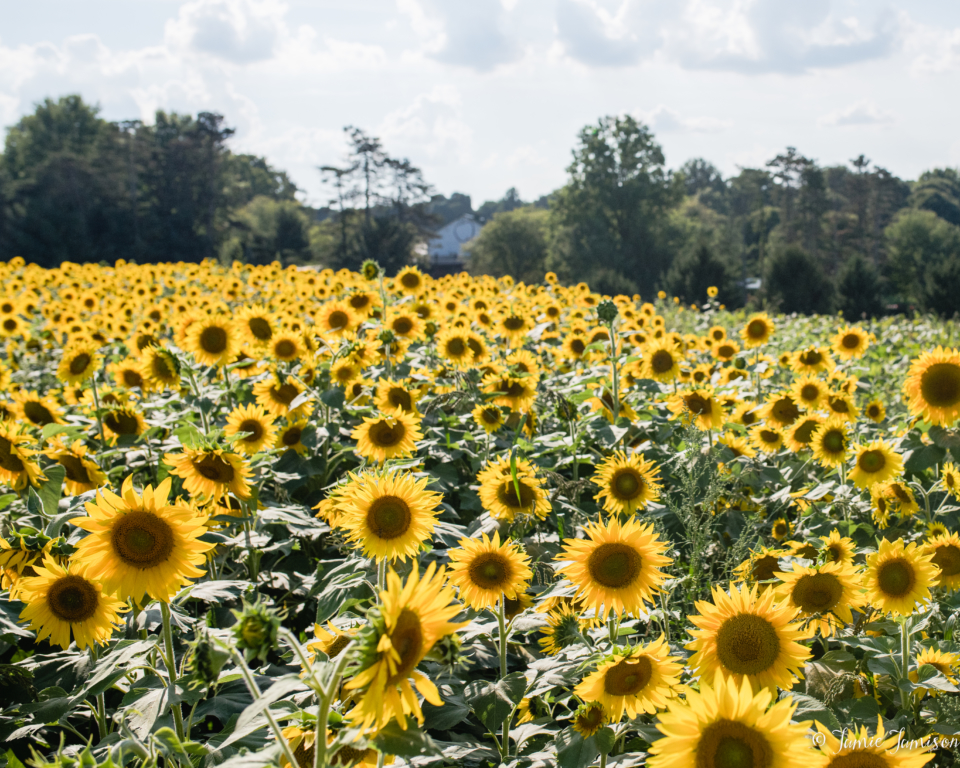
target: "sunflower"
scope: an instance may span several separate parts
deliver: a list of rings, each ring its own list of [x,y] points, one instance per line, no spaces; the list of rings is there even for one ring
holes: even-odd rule
[[[361,694],[360,702],[346,715],[355,727],[373,731],[381,729],[395,718],[402,729],[406,729],[408,715],[412,713],[421,724],[424,719],[414,688],[432,705],[440,707],[443,703],[435,684],[415,669],[438,640],[464,626],[450,621],[461,609],[450,586],[444,585],[445,571],[431,562],[423,575],[415,568],[404,583],[392,569],[387,576],[387,588],[380,593],[381,604],[368,613],[369,624],[358,632],[359,655],[362,669],[343,687]]]
[[[932,562],[938,569],[936,585],[954,591],[960,588],[960,536],[956,533],[950,533],[936,536],[927,542],[924,547],[925,553],[931,555]]]
[[[146,431],[147,427],[143,414],[133,407],[110,407],[105,409],[101,419],[107,439],[111,444],[115,444],[120,437],[138,437]]]
[[[273,336],[270,340],[268,344],[269,355],[279,362],[289,363],[300,359],[306,352],[303,336],[294,332],[281,331]]]
[[[684,354],[676,349],[672,342],[667,339],[659,339],[648,344],[643,351],[643,362],[642,373],[643,377],[652,379],[662,383],[668,383],[676,379],[680,374],[681,365],[684,361]]]
[[[792,357],[790,367],[797,375],[814,375],[818,373],[832,371],[835,365],[828,349],[824,347],[811,347],[807,349],[795,352]]]
[[[236,319],[236,326],[242,334],[246,342],[255,347],[268,343],[278,329],[275,314],[262,305],[243,307],[239,312]]]
[[[783,517],[780,517],[773,521],[771,529],[771,536],[778,541],[782,541],[793,533],[793,525]]]
[[[0,483],[16,491],[21,491],[29,485],[36,486],[45,478],[39,464],[32,459],[38,452],[25,446],[30,441],[27,435],[20,435],[0,426]]]
[[[960,415],[960,350],[938,347],[932,352],[924,352],[912,363],[903,386],[909,410],[912,415],[939,426],[951,426]]]
[[[306,648],[310,655],[310,663],[316,663],[318,653],[323,653],[329,660],[337,657],[357,635],[358,627],[351,627],[344,631],[328,621],[326,628],[319,624],[314,625],[314,640],[307,643]]]
[[[832,417],[815,428],[813,433],[811,443],[815,459],[824,467],[838,467],[846,462],[850,446],[849,428],[847,420],[837,417]]]
[[[711,390],[702,388],[696,388],[672,395],[667,402],[667,407],[677,418],[686,418],[687,413],[697,428],[703,431],[720,429],[724,422],[724,411],[718,399]]]
[[[746,348],[752,349],[767,343],[775,330],[775,326],[769,317],[764,313],[756,313],[749,318],[746,325],[740,332],[740,336],[743,340]]]
[[[65,349],[56,373],[58,379],[69,385],[78,385],[93,376],[100,366],[101,358],[98,352],[99,344],[89,341],[80,341]]]
[[[647,461],[639,452],[629,455],[619,450],[606,459],[597,466],[591,481],[601,489],[596,495],[598,500],[603,499],[603,509],[612,513],[632,513],[639,509],[643,509],[651,502],[656,502],[659,498],[658,469],[654,463]]]
[[[82,440],[76,439],[69,448],[56,437],[51,442],[51,447],[44,452],[46,456],[63,466],[65,471],[64,484],[67,495],[78,495],[97,488],[107,483],[107,477],[96,463],[87,457],[87,449]]]
[[[170,473],[183,479],[185,489],[194,496],[215,501],[228,492],[243,500],[250,498],[251,492],[248,479],[252,473],[240,454],[220,449],[197,449],[184,446],[182,453],[169,453],[164,455],[164,462],[171,467]]]
[[[827,395],[826,401],[827,409],[832,415],[851,422],[855,421],[859,412],[857,407],[851,395],[841,392],[832,392]]]
[[[59,424],[64,423],[62,411],[53,399],[47,396],[41,396],[35,391],[28,391],[24,388],[12,393],[13,407],[17,420],[25,421],[34,426],[41,427],[54,423]]]
[[[471,415],[476,423],[488,434],[492,434],[498,430],[504,423],[504,418],[502,410],[498,407],[490,405],[478,405],[471,411]]]
[[[731,415],[729,420],[734,423],[749,427],[758,423],[762,418],[761,409],[753,402],[747,401],[738,404]]]
[[[537,377],[529,375],[519,377],[497,374],[487,374],[482,381],[483,392],[493,396],[493,404],[509,408],[514,411],[521,412],[529,411],[533,407],[537,392]]]
[[[305,415],[309,412],[310,407],[309,403],[304,403],[291,411],[290,406],[305,390],[303,385],[291,376],[287,376],[285,380],[281,380],[275,376],[270,376],[266,380],[258,382],[253,385],[253,394],[257,403],[275,417]]]
[[[944,652],[935,648],[923,648],[915,657],[916,669],[909,672],[909,679],[916,684],[919,680],[919,669],[924,665],[929,665],[933,667],[951,683],[955,685],[959,682],[956,669],[960,658],[954,653]],[[920,698],[927,692],[937,695],[937,689],[922,687],[914,693]]]
[[[199,540],[206,532],[206,519],[189,506],[167,503],[173,480],[168,477],[154,489],[148,484],[140,495],[133,490],[132,475],[127,477],[118,496],[107,490],[100,490],[95,501],[85,504],[88,516],[71,519],[71,523],[90,533],[77,544],[74,566],[84,577],[101,583],[105,592],[117,595],[122,601],[130,597],[141,603],[144,595],[166,602],[191,579],[201,577],[204,572],[198,566],[204,562],[206,553],[216,545]]]
[[[930,597],[930,588],[938,578],[938,569],[932,560],[932,555],[913,543],[905,544],[901,538],[894,542],[885,539],[880,542],[878,551],[867,557],[864,584],[870,604],[880,612],[906,616],[914,612],[917,603],[927,601]]]
[[[315,327],[322,334],[326,336],[339,336],[349,333],[357,328],[363,320],[356,315],[349,302],[341,301],[328,301],[322,306],[315,319]]]
[[[518,458],[515,465],[516,473],[514,477],[509,456],[504,456],[487,466],[477,474],[477,481],[480,485],[479,494],[482,506],[496,519],[511,522],[518,517],[532,516],[542,520],[548,516],[551,510],[551,504],[533,465],[526,459]]]
[[[730,431],[725,433],[718,438],[718,443],[727,447],[733,454],[735,458],[752,458],[756,456],[756,452],[750,445],[746,438],[734,432]]]
[[[184,348],[191,353],[200,365],[223,366],[232,362],[240,347],[240,338],[233,321],[222,316],[208,315],[191,324],[186,333],[184,341]]]
[[[876,735],[871,736],[866,726],[834,732],[817,720],[815,724],[820,736],[816,742],[819,749],[823,768],[921,768],[937,755],[903,736],[901,731],[885,731],[882,718],[878,714]],[[808,756],[806,760],[808,765],[815,765],[817,761]]]
[[[803,567],[795,563],[791,571],[775,573],[783,583],[777,587],[777,596],[799,610],[799,617],[807,623],[811,630],[818,631],[822,637],[831,637],[839,626],[853,622],[852,609],[859,609],[866,601],[861,592],[858,573],[848,564],[832,562],[817,567]]]
[[[144,349],[140,356],[140,373],[147,390],[160,392],[166,389],[177,390],[180,385],[180,361],[169,351],[161,346],[150,345]]]
[[[421,339],[424,335],[426,326],[422,319],[414,312],[403,312],[398,314],[392,314],[390,317],[388,327],[396,336],[414,341]]]
[[[423,435],[419,428],[419,419],[417,415],[405,413],[398,408],[392,415],[365,417],[363,423],[353,430],[351,437],[357,441],[356,452],[361,457],[381,464],[392,458],[411,456],[416,451],[416,441],[421,440]]]
[[[778,394],[771,394],[768,398],[766,403],[761,410],[761,415],[773,426],[785,428],[795,423],[800,416],[800,410],[792,395],[788,391]]]
[[[827,385],[817,377],[808,375],[797,378],[791,388],[791,393],[797,404],[809,410],[815,410],[820,407],[828,392]]]
[[[919,510],[920,506],[915,497],[912,489],[907,484],[900,482],[892,482],[875,485],[872,490],[877,489],[881,493],[889,500],[891,506],[891,510],[894,510],[903,518],[911,516]]]
[[[515,345],[520,344],[531,329],[529,321],[522,313],[524,309],[510,305],[509,312],[505,312],[496,322],[496,331],[501,337],[505,338],[508,344]]]
[[[115,384],[117,388],[131,390],[144,388],[144,379],[141,372],[141,362],[139,358],[131,356],[117,362],[111,363],[107,366],[107,372],[112,375]]]
[[[602,705],[598,702],[587,702],[580,705],[574,713],[572,720],[572,728],[585,739],[589,738],[594,735],[609,722],[609,718]]]
[[[400,408],[404,413],[418,415],[417,400],[420,396],[420,390],[412,384],[409,379],[396,380],[384,378],[380,380],[377,385],[374,396],[374,403],[382,412],[390,413]]]
[[[960,497],[960,470],[951,462],[946,462],[940,469],[940,474],[944,489],[956,499]]]
[[[769,549],[763,545],[760,550],[751,553],[750,557],[735,568],[734,572],[741,581],[753,585],[757,585],[761,593],[769,587],[776,586],[772,583],[776,578],[775,574],[780,569],[779,559],[787,554],[785,550],[779,549]]]
[[[66,568],[49,557],[44,559],[42,566],[33,566],[37,576],[24,577],[18,585],[17,598],[26,604],[20,615],[21,621],[28,621],[37,634],[37,641],[49,638],[51,643],[66,649],[71,645],[71,634],[80,650],[107,642],[115,630],[123,626],[119,614],[126,606],[114,596],[104,595],[100,584]]]
[[[864,415],[872,421],[876,423],[881,423],[886,417],[886,408],[880,400],[873,400],[866,405],[863,410]]]
[[[870,342],[870,336],[860,328],[849,325],[839,330],[833,338],[833,350],[843,361],[861,357],[866,351]]]
[[[608,422],[614,425],[613,411],[614,405],[612,391],[606,382],[601,382],[599,386],[592,391],[594,396],[585,401],[590,405],[592,412],[601,412]],[[632,422],[637,421],[637,415],[621,392],[617,405],[618,411],[618,419],[625,419]]]
[[[291,421],[286,425],[279,428],[274,444],[274,448],[283,451],[292,450],[303,456],[307,455],[310,451],[302,441],[303,434],[308,424],[308,420],[304,417],[301,418]]]
[[[669,655],[670,649],[662,636],[657,640],[635,648],[616,649],[613,655],[601,661],[597,669],[576,686],[573,693],[585,701],[596,701],[602,705],[611,722],[618,723],[625,714],[632,719],[644,713],[653,714],[667,706],[667,700],[674,695],[674,688],[679,685],[679,675],[683,667],[678,658]]]
[[[784,440],[788,448],[793,452],[797,453],[811,446],[813,435],[815,431],[825,419],[816,415],[811,415],[799,418],[786,432],[784,436]]]
[[[577,586],[576,596],[587,608],[593,608],[598,616],[614,611],[619,615],[625,611],[634,612],[642,610],[645,602],[652,602],[666,576],[660,569],[674,561],[663,554],[668,548],[669,544],[660,540],[650,524],[644,524],[634,517],[623,525],[613,516],[606,524],[599,522],[587,525],[585,529],[586,539],[565,539],[563,552],[555,559],[568,562],[558,570]]]
[[[413,266],[408,266],[401,269],[396,275],[394,279],[394,285],[401,293],[409,295],[415,295],[422,292],[425,285],[426,278],[420,270]]]
[[[529,566],[530,560],[519,545],[508,540],[501,545],[498,531],[491,540],[484,533],[481,539],[464,538],[459,541],[460,547],[447,551],[451,562],[449,581],[460,590],[460,599],[475,610],[480,611],[493,605],[496,601],[504,598],[516,599],[517,595],[524,593],[532,576]]]
[[[778,428],[772,425],[768,426],[763,424],[758,424],[750,429],[750,439],[754,446],[759,450],[766,453],[774,453],[780,450],[783,444],[783,432]]]
[[[9,590],[9,598],[13,600],[17,599],[18,587],[23,578],[37,575],[36,568],[44,558],[50,556],[54,540],[48,540],[41,548],[35,543],[31,546],[23,536],[17,537],[18,546],[14,546],[4,539],[0,537],[0,590]]]
[[[709,678],[700,680],[700,691],[687,690],[683,699],[676,698],[670,701],[668,711],[660,715],[657,727],[665,736],[653,742],[647,764],[651,768],[742,768],[819,768],[819,762],[808,738],[808,722],[792,723],[791,719],[797,705],[790,696],[782,699],[770,706],[776,693],[769,689],[754,692],[746,679],[740,682],[725,677],[718,671],[708,684]]]
[[[823,547],[826,551],[826,561],[828,562],[852,565],[856,548],[852,539],[846,537],[842,537],[837,529],[833,529],[828,537],[819,537],[823,543]]]
[[[240,454],[253,455],[272,445],[275,439],[276,429],[274,425],[274,418],[262,407],[256,404],[239,405],[228,415],[224,433],[228,440],[244,433],[245,435],[229,442]]]
[[[429,539],[436,525],[442,495],[426,489],[428,478],[415,479],[410,473],[398,472],[380,476],[368,473],[358,475],[350,474],[350,480],[338,501],[340,515],[339,526],[345,530],[347,539],[361,547],[365,556],[381,560],[404,560],[415,555],[423,542]]]
[[[469,343],[470,335],[468,329],[448,328],[438,334],[436,340],[437,353],[445,360],[459,367],[466,367],[473,364],[475,357],[474,352]]]
[[[866,445],[860,445],[856,447],[855,467],[849,474],[849,478],[858,488],[867,489],[878,483],[885,483],[902,473],[904,466],[902,458],[887,441],[879,440]]]
[[[548,655],[555,655],[565,648],[571,646],[586,643],[583,632],[590,623],[582,619],[580,609],[571,603],[562,604],[547,613],[547,625],[540,630],[544,636],[538,640],[542,652]]]
[[[731,361],[740,351],[740,347],[735,341],[729,340],[713,344],[710,351],[712,356],[716,359],[727,362]]]
[[[684,647],[695,652],[689,663],[702,677],[711,678],[718,669],[738,683],[748,679],[756,691],[763,688],[790,690],[802,674],[802,667],[811,654],[799,641],[806,636],[802,626],[795,621],[798,609],[784,602],[776,603],[776,589],[768,589],[758,593],[757,587],[742,585],[738,588],[731,584],[728,592],[718,587],[713,588],[713,604],[703,601],[695,603],[699,614],[688,619],[699,628],[689,632],[695,639]]]

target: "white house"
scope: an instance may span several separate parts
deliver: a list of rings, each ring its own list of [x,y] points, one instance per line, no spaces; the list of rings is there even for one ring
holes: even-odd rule
[[[462,249],[463,245],[478,235],[483,225],[471,214],[464,214],[438,230],[437,236],[429,241],[428,250],[431,266],[454,266],[462,264],[464,256]]]

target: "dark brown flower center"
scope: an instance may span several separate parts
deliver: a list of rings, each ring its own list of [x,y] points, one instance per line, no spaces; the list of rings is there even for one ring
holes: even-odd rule
[[[380,539],[393,539],[401,536],[409,530],[412,519],[411,511],[407,503],[400,497],[388,495],[376,499],[371,503],[366,516],[367,527]]]
[[[590,555],[587,562],[588,570],[593,580],[608,588],[620,588],[628,586],[634,582],[642,570],[642,559],[637,550],[627,544],[621,543],[608,542],[600,545]]]
[[[114,523],[111,540],[115,554],[126,564],[144,569],[154,567],[166,562],[174,549],[174,534],[168,523],[154,513],[143,510],[134,510],[118,518]]]
[[[719,660],[727,670],[736,674],[753,675],[759,674],[769,669],[775,663],[780,651],[780,642],[775,629],[765,618],[752,614],[739,614],[724,621],[717,633],[716,642]]]
[[[77,575],[68,574],[56,580],[50,587],[47,596],[47,604],[52,613],[61,620],[72,623],[79,623],[91,618],[95,615],[99,604],[99,598],[96,588],[87,580]]]
[[[206,328],[201,332],[199,341],[202,349],[206,352],[212,354],[221,354],[227,349],[228,341],[228,335],[224,328],[217,326],[211,326]]]

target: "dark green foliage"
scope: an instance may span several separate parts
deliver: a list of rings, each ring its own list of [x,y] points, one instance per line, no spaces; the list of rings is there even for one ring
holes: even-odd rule
[[[952,255],[940,261],[929,266],[925,272],[924,308],[943,317],[950,318],[960,311],[960,256]]]
[[[790,245],[778,250],[770,261],[765,278],[765,291],[769,302],[781,312],[806,314],[821,313],[829,313],[832,307],[833,287],[819,262],[801,247],[794,245]]]
[[[845,264],[837,285],[837,308],[844,316],[852,321],[866,317],[875,317],[882,313],[881,288],[879,277],[873,266],[857,253]]]
[[[742,290],[738,285],[731,269],[706,243],[702,244],[678,257],[671,268],[666,279],[666,289],[672,296],[678,296],[685,304],[702,303],[708,299],[707,290],[711,285],[718,289],[717,302],[733,307],[742,305]]]
[[[909,203],[914,208],[931,211],[942,219],[960,227],[960,171],[953,169],[941,169],[937,168],[923,173],[912,187]]]
[[[469,256],[468,267],[472,275],[488,274],[498,277],[511,274],[517,281],[532,282],[542,281],[546,270],[548,212],[529,207],[512,211],[493,214],[493,219],[467,247]]]

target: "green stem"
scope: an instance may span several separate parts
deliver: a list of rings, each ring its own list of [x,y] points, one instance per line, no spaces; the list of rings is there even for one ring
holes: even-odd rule
[[[101,741],[108,735],[106,722],[104,693],[101,693],[96,696],[96,707],[95,711],[99,734]],[[89,646],[92,659],[95,665],[98,659],[98,653],[95,643]]]
[[[909,681],[910,648],[910,633],[908,625],[909,617],[903,617],[900,624],[901,632],[901,669],[902,681]],[[909,711],[909,704],[910,698],[909,693],[901,688],[900,692],[901,704],[901,708],[904,712]]]
[[[612,423],[615,427],[620,413],[617,362],[616,336],[614,329],[615,321],[611,321],[609,325],[611,353],[610,362],[612,378],[612,394],[613,404]]]
[[[617,643],[618,630],[617,629],[615,612],[611,609],[608,619],[608,635],[611,646],[615,647]]]
[[[507,630],[506,617],[505,598],[502,594],[499,601],[498,613],[499,637],[500,676],[501,680],[507,676]],[[509,737],[511,721],[514,712],[511,712],[503,722],[500,750],[501,748],[501,758],[505,761],[509,756]]]
[[[170,609],[166,602],[160,602],[161,610],[165,651],[162,655],[168,672],[168,701],[174,720],[177,735],[182,743],[185,739],[184,726],[180,704],[176,700],[176,687],[177,673],[172,631]]]
[[[665,639],[668,646],[670,643],[670,628],[669,617],[667,613],[665,600],[663,590],[659,594],[659,598],[661,609],[663,616],[663,627]]]
[[[93,393],[95,406],[95,410],[98,427],[100,450],[102,452],[105,446],[105,436],[102,421],[101,410],[96,381],[96,374],[95,372],[91,379]],[[98,454],[98,464],[100,459],[99,452]]]
[[[209,427],[205,413],[199,402],[201,399],[200,391],[192,370],[189,366],[184,366],[189,381],[195,397],[198,400],[197,409],[200,415],[202,425],[205,433],[209,433]]]
[[[387,563],[386,562],[386,557],[378,562],[377,587],[377,604],[379,604],[381,599],[380,594],[385,588]]]
[[[349,645],[340,652],[328,683],[322,689],[319,702],[317,720],[315,742],[315,763],[314,768],[326,768],[327,764],[326,753],[326,732],[329,712],[339,687],[350,649]],[[380,752],[378,756],[378,763],[382,764],[384,753]]]

